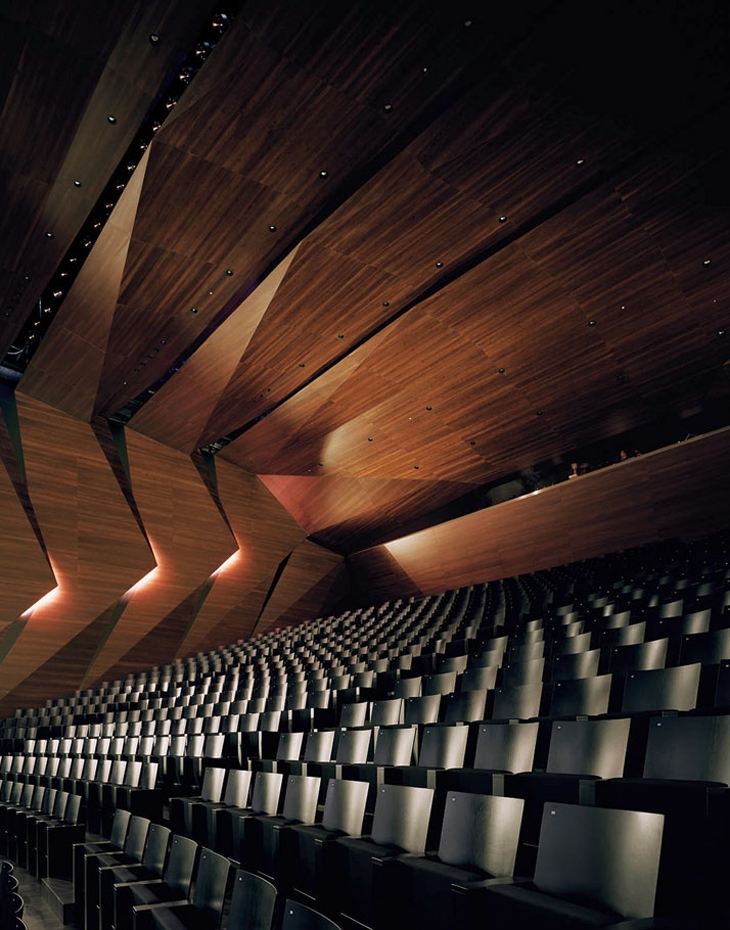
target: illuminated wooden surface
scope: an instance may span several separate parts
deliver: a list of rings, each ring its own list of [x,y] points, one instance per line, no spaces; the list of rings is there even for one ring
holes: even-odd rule
[[[675,536],[697,536],[730,526],[730,500],[724,490],[727,457],[730,450],[730,428],[560,483],[518,499],[459,518],[351,557],[352,569],[367,579],[369,596],[375,601],[412,593],[397,574],[390,576],[380,568],[389,555],[412,584],[426,594],[454,587],[529,572]]]
[[[29,492],[48,550],[59,588],[57,597],[33,611],[2,667],[2,687],[7,694],[81,631],[155,564],[151,554],[131,514],[90,426],[38,401],[19,394],[17,400]],[[86,669],[83,658],[79,656],[78,663],[70,676],[80,680]]]
[[[144,636],[195,589],[236,550],[236,544],[189,458],[133,431],[127,431],[127,443],[134,494],[158,565],[148,582],[135,591],[119,622],[89,671],[88,680],[93,681],[103,677],[105,671],[114,665]],[[170,647],[177,650],[180,640],[171,632],[170,640],[159,644],[159,655],[148,655],[150,664],[167,661]]]

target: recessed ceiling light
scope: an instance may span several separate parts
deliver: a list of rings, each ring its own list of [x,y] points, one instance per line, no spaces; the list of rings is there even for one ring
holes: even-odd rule
[[[231,269],[226,269],[226,275],[228,276],[232,276],[233,274],[233,270]]]
[[[272,224],[268,226],[268,230],[271,232],[275,232],[277,228],[275,225]]]
[[[541,410],[537,410],[535,415],[539,417],[543,415],[543,411]]]
[[[372,437],[368,437],[367,440],[368,442],[372,442],[373,440],[373,438]]]
[[[160,43],[160,35],[155,33],[151,33],[148,38],[151,45],[156,46]]]
[[[428,405],[430,406],[426,406],[425,410],[430,411],[432,410],[432,406]]]
[[[52,296],[56,299],[60,299],[63,295],[63,294],[62,290],[58,289],[58,290],[53,291]]]
[[[499,218],[499,223],[503,223],[507,222],[508,217],[505,215],[501,215]]]
[[[385,110],[384,111],[388,112],[392,110],[392,104],[388,103],[386,103],[383,108]]]
[[[54,237],[52,232],[48,231],[45,234],[46,238],[51,239]]]
[[[726,334],[726,330],[724,329],[719,329],[717,332],[717,336],[720,337],[724,337]]]
[[[505,368],[501,367],[500,367],[496,370],[498,370],[498,373],[503,374],[505,373]]]
[[[622,382],[626,380],[626,378],[625,374],[621,373],[620,372],[617,376],[617,381]]]
[[[326,179],[328,176],[328,172],[325,170],[323,170],[319,172],[319,177],[322,179]]]
[[[193,307],[189,309],[191,313],[197,313],[198,311],[197,307]]]
[[[596,320],[591,320],[589,321],[588,322],[588,326],[591,327],[595,327],[596,325]]]
[[[116,124],[117,120],[115,116],[111,114],[107,116],[107,119],[110,124]]]
[[[465,28],[467,28],[471,27],[472,23],[473,22],[469,19],[466,19],[463,24]]]
[[[435,263],[435,267],[440,268],[444,267],[443,266],[443,262],[441,261],[436,261]]]
[[[73,182],[73,186],[77,187],[75,188],[79,188],[82,186],[82,182],[79,180],[74,180]]]
[[[419,466],[418,465],[414,465],[414,469],[417,470],[419,470]]]
[[[585,159],[581,158],[579,158],[578,160],[577,158],[576,164],[577,166],[581,166],[585,163]]]
[[[476,444],[476,443],[473,439],[471,442],[470,440],[470,445],[473,446],[477,445]]]
[[[711,259],[707,258],[709,259],[705,259],[703,263],[706,267],[707,266],[711,264]]]
[[[389,307],[390,305],[389,301],[386,300],[382,302],[383,307]]]
[[[344,334],[338,334],[337,338],[340,339],[344,339]]]
[[[305,363],[299,363],[299,366],[300,368],[304,368],[305,367]]]
[[[427,73],[429,69],[428,66],[423,66],[422,69],[422,73]]]

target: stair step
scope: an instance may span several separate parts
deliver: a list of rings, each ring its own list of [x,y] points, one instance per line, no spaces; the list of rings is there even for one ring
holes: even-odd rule
[[[42,898],[45,905],[51,909],[61,923],[70,926],[74,925],[75,915],[74,890],[72,882],[54,878],[47,878],[42,880]]]

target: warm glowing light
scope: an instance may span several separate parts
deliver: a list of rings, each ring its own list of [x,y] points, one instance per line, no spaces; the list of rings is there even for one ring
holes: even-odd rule
[[[229,557],[212,573],[211,578],[217,578],[220,574],[225,572],[238,562],[242,556],[241,549],[238,549]]]
[[[132,596],[141,589],[148,586],[154,579],[156,574],[159,570],[159,566],[156,566],[140,579],[122,595],[122,599],[125,600],[131,599]]]
[[[58,585],[48,592],[25,611],[21,615],[21,619],[28,619],[36,609],[46,606],[55,600],[60,592],[60,588]]]

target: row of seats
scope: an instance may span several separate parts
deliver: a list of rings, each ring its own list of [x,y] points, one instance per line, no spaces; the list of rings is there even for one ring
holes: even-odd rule
[[[583,877],[586,901],[576,901],[562,885],[550,885],[549,823],[587,824],[584,861],[591,861],[591,835],[611,847],[618,813],[662,816],[655,912],[679,926],[715,926],[727,921],[719,864],[726,865],[728,845],[717,825],[726,822],[728,764],[719,748],[724,745],[729,632],[727,539],[719,537],[694,544],[657,547],[438,595],[354,610],[203,654],[74,695],[42,708],[22,708],[2,726],[1,798],[46,816],[51,792],[80,797],[82,815],[93,829],[110,830],[123,810],[267,879],[274,879],[281,900],[309,902],[343,925],[388,926],[398,909],[378,910],[379,883],[358,886],[355,875],[371,873],[347,842],[334,839],[334,870],[314,896],[288,878],[306,867],[308,853],[288,845],[295,829],[326,830],[348,790],[366,795],[360,829],[380,847],[368,860],[400,859],[406,847],[379,840],[398,825],[398,810],[380,797],[429,797],[427,814],[407,820],[426,830],[419,859],[439,857],[450,803],[462,809],[461,795],[496,811],[501,801],[521,804],[514,859],[503,894],[490,884],[490,908],[536,907],[531,892],[558,899],[555,927],[585,918],[565,909],[591,900],[611,923],[618,915],[635,916],[618,897],[603,900],[595,878]],[[401,901],[406,885],[426,896],[431,883],[380,863],[375,872]],[[449,885],[448,907],[475,927],[487,893],[460,892],[459,905]],[[0,839],[11,853],[28,856],[14,830],[24,819],[12,814],[0,823]],[[610,894],[630,885],[630,877],[612,865],[620,880]],[[474,881],[492,881],[471,864],[464,866]],[[95,891],[83,888],[84,908],[93,907]],[[313,815],[298,806],[316,793]],[[489,847],[500,848],[499,831],[490,833]],[[157,808],[139,807],[145,791]],[[281,851],[286,868],[271,867]],[[701,851],[688,861],[686,848]]]

